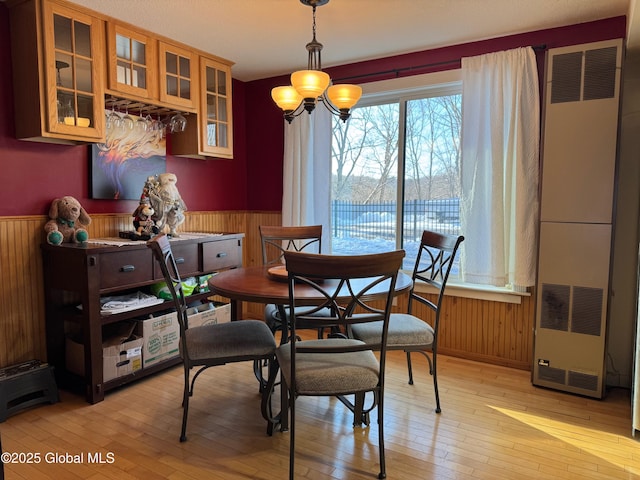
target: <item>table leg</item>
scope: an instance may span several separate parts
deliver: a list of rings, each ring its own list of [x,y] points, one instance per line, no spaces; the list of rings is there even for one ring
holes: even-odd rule
[[[231,310],[230,314],[231,318],[231,321],[236,321],[241,319],[242,306],[242,302],[234,299],[230,299]]]

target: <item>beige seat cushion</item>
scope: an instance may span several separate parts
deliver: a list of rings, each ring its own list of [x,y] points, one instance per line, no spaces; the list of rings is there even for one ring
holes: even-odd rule
[[[394,349],[398,350],[407,347],[415,347],[418,345],[429,347],[433,344],[434,336],[433,328],[426,322],[414,316],[407,314],[391,314],[389,324],[387,346],[390,349]],[[380,330],[382,327],[382,322],[373,322],[371,323],[363,323],[352,326],[352,331],[355,338],[370,344],[375,343],[380,341]]]
[[[195,362],[204,359],[230,358],[250,356],[263,356],[275,352],[276,344],[273,334],[264,322],[256,320],[241,320],[234,322],[208,325],[187,329],[185,336],[190,359]]]
[[[369,351],[361,352],[321,354],[322,353],[297,353],[296,358],[296,390],[299,395],[335,395],[372,390],[378,386],[379,364],[373,352]],[[291,344],[287,343],[279,347],[276,352],[282,374],[290,386],[291,360]],[[313,340],[297,342],[297,346],[311,346],[319,344],[330,346],[351,345],[364,343],[357,340],[349,339],[332,339]]]

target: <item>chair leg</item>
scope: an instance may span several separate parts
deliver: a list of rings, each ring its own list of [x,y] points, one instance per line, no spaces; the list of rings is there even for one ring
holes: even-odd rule
[[[383,417],[384,413],[384,391],[379,391],[380,395],[378,401],[377,412],[378,422],[379,452],[380,472],[378,476],[379,479],[385,479],[386,477],[385,447],[384,446],[384,421]]]
[[[289,428],[290,436],[290,448],[289,471],[289,479],[294,480],[295,473],[294,469],[295,461],[295,396],[289,387],[288,390],[288,396],[289,398],[287,402],[290,414],[289,418],[290,424]]]
[[[364,392],[360,392],[355,394],[354,398],[354,402],[351,406],[349,403],[344,397],[338,397],[354,412],[354,417],[353,426],[356,427],[368,426],[370,423],[370,417],[369,412],[375,405],[377,401],[375,394],[374,395],[373,406],[365,410],[365,398],[366,394]]]
[[[184,442],[187,440],[186,433],[187,422],[190,392],[189,369],[185,363],[184,372],[184,381],[183,404],[183,412],[182,427],[180,439],[180,442]]]
[[[436,406],[435,413],[441,413],[440,401],[439,396],[437,380],[436,358],[436,354],[437,353],[433,352],[431,357],[426,351],[416,351],[417,353],[421,353],[427,360],[429,368],[429,374],[433,377],[434,389],[436,402]],[[409,384],[413,385],[413,380],[411,359],[409,351],[405,351],[407,356],[407,360],[409,376]]]
[[[434,352],[432,361],[431,364],[434,387],[436,402],[436,407],[435,412],[437,413],[441,413],[440,401],[439,396],[437,380],[436,358],[436,354]]]
[[[408,383],[409,385],[413,385],[413,378],[412,367],[411,356],[409,351],[405,351],[407,359],[408,373],[409,380]]]
[[[268,360],[268,381],[262,392],[262,406],[261,404],[263,418],[267,419],[267,433],[269,436],[273,436],[274,427],[280,423],[282,418],[283,413],[282,409],[278,414],[274,416],[272,405],[272,398],[276,383],[277,374],[279,370],[279,365],[276,359],[272,359]]]
[[[254,375],[258,381],[259,385],[259,393],[263,393],[264,389],[267,387],[268,379],[268,374],[266,380],[263,371],[263,367],[265,366],[269,367],[269,362],[258,359],[253,361],[253,365]]]

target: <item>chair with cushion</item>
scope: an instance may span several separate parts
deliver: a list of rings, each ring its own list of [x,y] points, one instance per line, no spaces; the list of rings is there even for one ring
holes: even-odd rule
[[[291,342],[278,346],[276,353],[284,389],[281,421],[288,421],[290,436],[290,479],[294,478],[296,430],[296,399],[300,396],[336,396],[353,409],[356,416],[361,418],[364,413],[364,398],[366,393],[373,392],[372,406],[368,410],[377,409],[380,478],[385,478],[384,435],[384,378],[386,354],[386,333],[397,276],[405,251],[353,256],[337,256],[289,252],[285,253],[288,275],[290,304],[294,307],[289,325]],[[336,337],[300,341],[295,332],[300,321],[320,327],[337,324],[346,329],[355,324],[377,322],[382,325],[376,341],[369,344],[353,339]],[[304,313],[299,308],[297,291],[310,288],[316,290],[320,299],[313,308]],[[356,400],[355,405],[347,403],[345,396],[354,394]],[[314,315],[320,310],[333,312],[332,316]],[[268,390],[274,387],[275,374],[269,378]],[[377,308],[369,302],[378,301]],[[384,298],[384,306],[379,305]]]
[[[189,402],[189,398],[193,395],[195,380],[207,368],[228,363],[248,361],[268,362],[270,369],[276,368],[275,355],[276,342],[270,330],[264,322],[259,320],[243,320],[189,328],[187,306],[180,277],[168,237],[160,234],[148,241],[147,245],[153,252],[159,264],[174,302],[180,329],[180,352],[184,368],[183,416],[180,441],[185,441]],[[263,397],[262,412],[267,419],[266,404]],[[192,378],[191,369],[196,369]]]
[[[465,237],[461,236],[436,233],[431,231],[424,231],[412,275],[413,283],[409,296],[407,313],[395,313],[391,315],[388,334],[388,350],[402,350],[406,352],[409,378],[409,384],[413,384],[411,353],[418,352],[426,357],[433,380],[436,400],[436,413],[441,412],[437,380],[437,344],[444,292],[457,251]],[[375,342],[383,323],[371,323],[352,326],[351,336],[367,343]],[[422,282],[435,290],[431,293],[423,294],[416,291],[416,282]],[[425,319],[415,316],[419,308]],[[427,323],[426,318],[430,313],[430,323]]]
[[[284,254],[288,251],[304,251],[308,253],[321,253],[322,237],[322,225],[304,226],[269,226],[259,225],[262,249],[263,265],[273,267],[284,265]],[[283,330],[282,317],[289,319],[288,306],[269,304],[265,306],[264,316],[265,321],[274,334]],[[318,338],[323,337],[323,330],[318,330]],[[282,337],[282,342],[286,342],[286,337]]]

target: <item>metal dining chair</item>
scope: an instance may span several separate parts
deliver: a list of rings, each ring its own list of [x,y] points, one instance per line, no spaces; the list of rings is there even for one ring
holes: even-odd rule
[[[287,251],[303,251],[309,253],[321,253],[322,243],[322,225],[302,226],[271,226],[259,225],[263,261],[263,265],[270,267],[284,266],[284,256]],[[265,321],[273,333],[286,331],[283,327],[283,318],[288,322],[290,318],[289,307],[282,305],[266,304],[264,312]],[[319,339],[324,335],[324,328],[317,331]],[[288,340],[283,336],[280,341],[284,343]],[[306,328],[299,324],[298,328]],[[327,312],[317,312],[322,315]]]
[[[386,478],[384,435],[384,382],[387,345],[387,329],[398,272],[405,254],[403,250],[384,253],[354,256],[339,256],[286,252],[285,256],[287,268],[292,320],[289,324],[291,342],[279,345],[276,354],[285,390],[282,394],[285,398],[281,419],[288,419],[290,442],[289,478],[294,479],[296,444],[296,399],[300,396],[336,396],[352,410],[357,418],[361,418],[373,409],[377,408],[380,478]],[[350,338],[327,338],[299,341],[295,332],[300,321],[320,327],[338,324],[346,329],[354,325],[381,322],[376,341],[369,344]],[[297,290],[301,288],[311,288],[318,292],[321,298],[315,306],[305,311],[299,309]],[[370,408],[363,404],[367,392],[374,393]],[[266,390],[271,391],[276,383],[273,371]],[[384,306],[374,306],[371,301],[384,299]],[[345,397],[355,395],[356,403],[350,403]],[[330,311],[331,315],[314,315],[319,311]]]
[[[409,296],[407,313],[393,313],[390,318],[388,336],[388,350],[402,350],[406,352],[409,378],[409,384],[413,384],[413,375],[411,359],[411,353],[416,352],[425,356],[433,379],[436,403],[436,414],[441,412],[437,378],[437,353],[438,337],[445,289],[459,246],[464,240],[463,236],[443,234],[425,230],[422,235],[419,249],[412,275],[413,283]],[[351,329],[350,336],[368,343],[374,343],[383,327],[383,323],[355,324]],[[433,294],[420,294],[415,288],[417,281],[434,288]],[[431,313],[430,323],[417,314],[418,308],[425,317]]]
[[[211,367],[236,362],[252,361],[257,362],[267,362],[270,372],[277,367],[275,360],[275,340],[270,330],[264,322],[259,320],[239,320],[228,323],[212,324],[189,328],[188,307],[182,287],[182,283],[168,237],[163,234],[148,240],[147,245],[153,252],[160,266],[173,300],[180,329],[180,353],[184,369],[183,415],[180,442],[186,441],[186,434],[189,400],[193,394],[195,381],[202,372]],[[270,417],[265,410],[268,406],[263,397],[261,407],[264,418]],[[195,374],[191,378],[191,371],[195,368]]]

